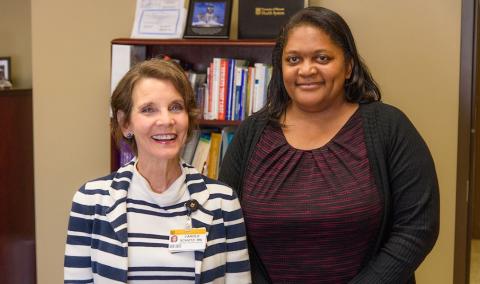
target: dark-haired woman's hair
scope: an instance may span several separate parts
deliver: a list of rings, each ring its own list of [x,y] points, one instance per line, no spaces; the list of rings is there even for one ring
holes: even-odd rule
[[[382,100],[380,90],[363,61],[358,53],[353,36],[345,20],[338,14],[328,9],[321,7],[309,7],[303,9],[292,16],[285,26],[282,29],[276,41],[272,56],[272,77],[268,87],[267,100],[266,105],[260,112],[267,113],[268,118],[273,121],[277,121],[285,111],[290,99],[283,82],[282,65],[282,54],[287,42],[290,31],[298,26],[307,25],[319,28],[329,36],[333,42],[343,50],[346,63],[350,61],[354,64],[350,78],[345,81],[345,94],[346,100],[350,102],[362,103]]]
[[[187,133],[189,139],[193,131],[197,126],[197,119],[199,111],[196,107],[194,93],[190,83],[183,69],[173,61],[154,58],[139,63],[130,69],[120,81],[113,92],[111,99],[111,108],[112,112],[111,127],[111,131],[118,146],[123,138],[137,156],[138,152],[137,146],[134,138],[127,139],[123,136],[121,123],[118,118],[119,111],[123,112],[125,117],[123,123],[129,122],[131,115],[133,103],[133,91],[135,86],[141,79],[150,78],[171,82],[175,88],[183,98],[188,116],[189,125]]]

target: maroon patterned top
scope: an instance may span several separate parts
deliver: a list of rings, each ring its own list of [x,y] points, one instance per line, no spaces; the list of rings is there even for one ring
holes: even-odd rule
[[[358,110],[330,142],[318,149],[310,150],[298,150],[289,145],[280,128],[269,125],[265,128],[249,162],[243,192],[242,204],[248,235],[274,283],[346,283],[358,273],[365,258],[372,248],[380,225],[382,210],[381,197],[377,189],[367,155],[361,117]]]

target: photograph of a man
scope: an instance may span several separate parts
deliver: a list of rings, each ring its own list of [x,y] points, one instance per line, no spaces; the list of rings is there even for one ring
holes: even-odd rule
[[[192,26],[195,27],[223,27],[225,18],[225,10],[226,2],[196,2],[194,6]]]

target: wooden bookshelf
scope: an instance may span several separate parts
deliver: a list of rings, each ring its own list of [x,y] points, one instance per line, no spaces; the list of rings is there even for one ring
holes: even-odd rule
[[[163,55],[167,55],[171,58],[178,59],[190,69],[196,72],[206,72],[207,68],[214,57],[219,57],[245,59],[252,63],[255,62],[270,64],[272,52],[275,44],[274,40],[230,40],[208,39],[186,39],[166,40],[144,39],[117,38],[111,41],[111,45],[122,45],[141,46],[145,47],[146,54],[146,58],[151,58]],[[220,128],[239,125],[241,121],[205,120],[200,120],[198,125],[202,128]],[[118,152],[115,144],[112,139],[111,144],[111,167],[112,171],[116,170],[119,166]]]

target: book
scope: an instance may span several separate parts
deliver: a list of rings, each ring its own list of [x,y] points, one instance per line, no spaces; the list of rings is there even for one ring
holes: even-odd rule
[[[204,108],[205,87],[207,79],[207,73],[199,73],[191,71],[188,71],[187,74],[191,85],[194,92],[195,100],[196,105],[200,112],[200,118],[206,117],[205,116],[203,112]]]
[[[213,114],[213,68],[213,63],[212,61],[207,69],[207,83],[205,92],[204,103],[204,119],[209,120],[210,120],[214,119]]]
[[[244,114],[243,116],[244,110],[245,93],[246,85],[246,70],[248,70],[248,68],[244,67],[236,67],[236,76],[235,81],[236,79],[235,100],[236,98],[235,105],[235,110],[234,119],[236,120],[240,120],[244,119]]]
[[[211,65],[212,78],[211,83],[212,84],[210,96],[211,96],[211,110],[212,108],[210,119],[214,120],[218,119],[219,106],[220,88],[220,80],[221,58],[213,58],[213,61]]]
[[[252,110],[253,113],[258,111],[263,107],[266,96],[266,91],[265,84],[267,72],[267,68],[265,64],[261,63],[255,63],[254,67],[255,69],[255,73],[254,94]]]
[[[221,132],[222,138],[222,143],[220,159],[220,166],[222,162],[228,148],[233,138],[234,134],[236,130],[236,127],[232,126],[227,126],[229,127],[224,127]]]
[[[217,119],[220,120],[225,120],[226,118],[228,88],[228,78],[229,64],[229,60],[225,58],[221,58],[220,60],[219,79],[219,83],[218,110]]]
[[[251,67],[248,67],[248,71],[247,90],[247,97],[246,102],[247,100],[246,107],[246,116],[252,115],[253,111],[253,107],[254,93],[255,87],[254,89],[255,83],[255,69],[253,66],[249,66]]]
[[[238,112],[238,119],[243,121],[246,117],[246,111],[247,91],[248,87],[247,83],[248,79],[248,68],[246,67],[242,67],[241,71],[242,83],[240,91],[240,95],[238,99],[238,105],[239,103]]]
[[[308,0],[240,0],[238,6],[238,39],[272,39],[277,37],[281,29],[291,16],[308,5]]]
[[[122,166],[126,164],[131,161],[134,157],[135,156],[131,148],[126,141],[122,139],[119,143],[118,148],[119,165]]]
[[[227,97],[227,111],[226,120],[235,120],[236,94],[235,94],[238,82],[237,81],[236,69],[239,67],[248,66],[248,61],[244,59],[230,59],[229,62],[229,81],[228,83],[229,85]]]
[[[218,174],[220,163],[221,150],[222,142],[222,137],[221,133],[213,132],[212,131],[211,136],[210,148],[209,150],[207,166],[208,171],[207,172],[207,176],[213,179],[217,179],[218,178]]]
[[[203,119],[204,117],[204,107],[205,101],[204,101],[206,94],[206,83],[203,84],[198,86],[195,91],[195,99],[196,105],[200,113],[199,114],[199,119]]]
[[[188,78],[192,87],[193,90],[195,90],[199,87],[197,86],[204,84],[206,81],[207,74],[205,73],[199,73],[191,71],[188,71],[187,74],[188,74]]]
[[[198,142],[198,141],[200,137],[201,131],[196,129],[197,130],[193,130],[190,140],[184,145],[182,152],[182,158],[186,163],[191,164],[192,164],[193,159]]]
[[[211,139],[210,137],[210,133],[202,133],[198,141],[193,159],[192,164],[192,166],[196,168],[200,173],[205,174],[207,173],[207,166],[208,156],[210,148]]]

